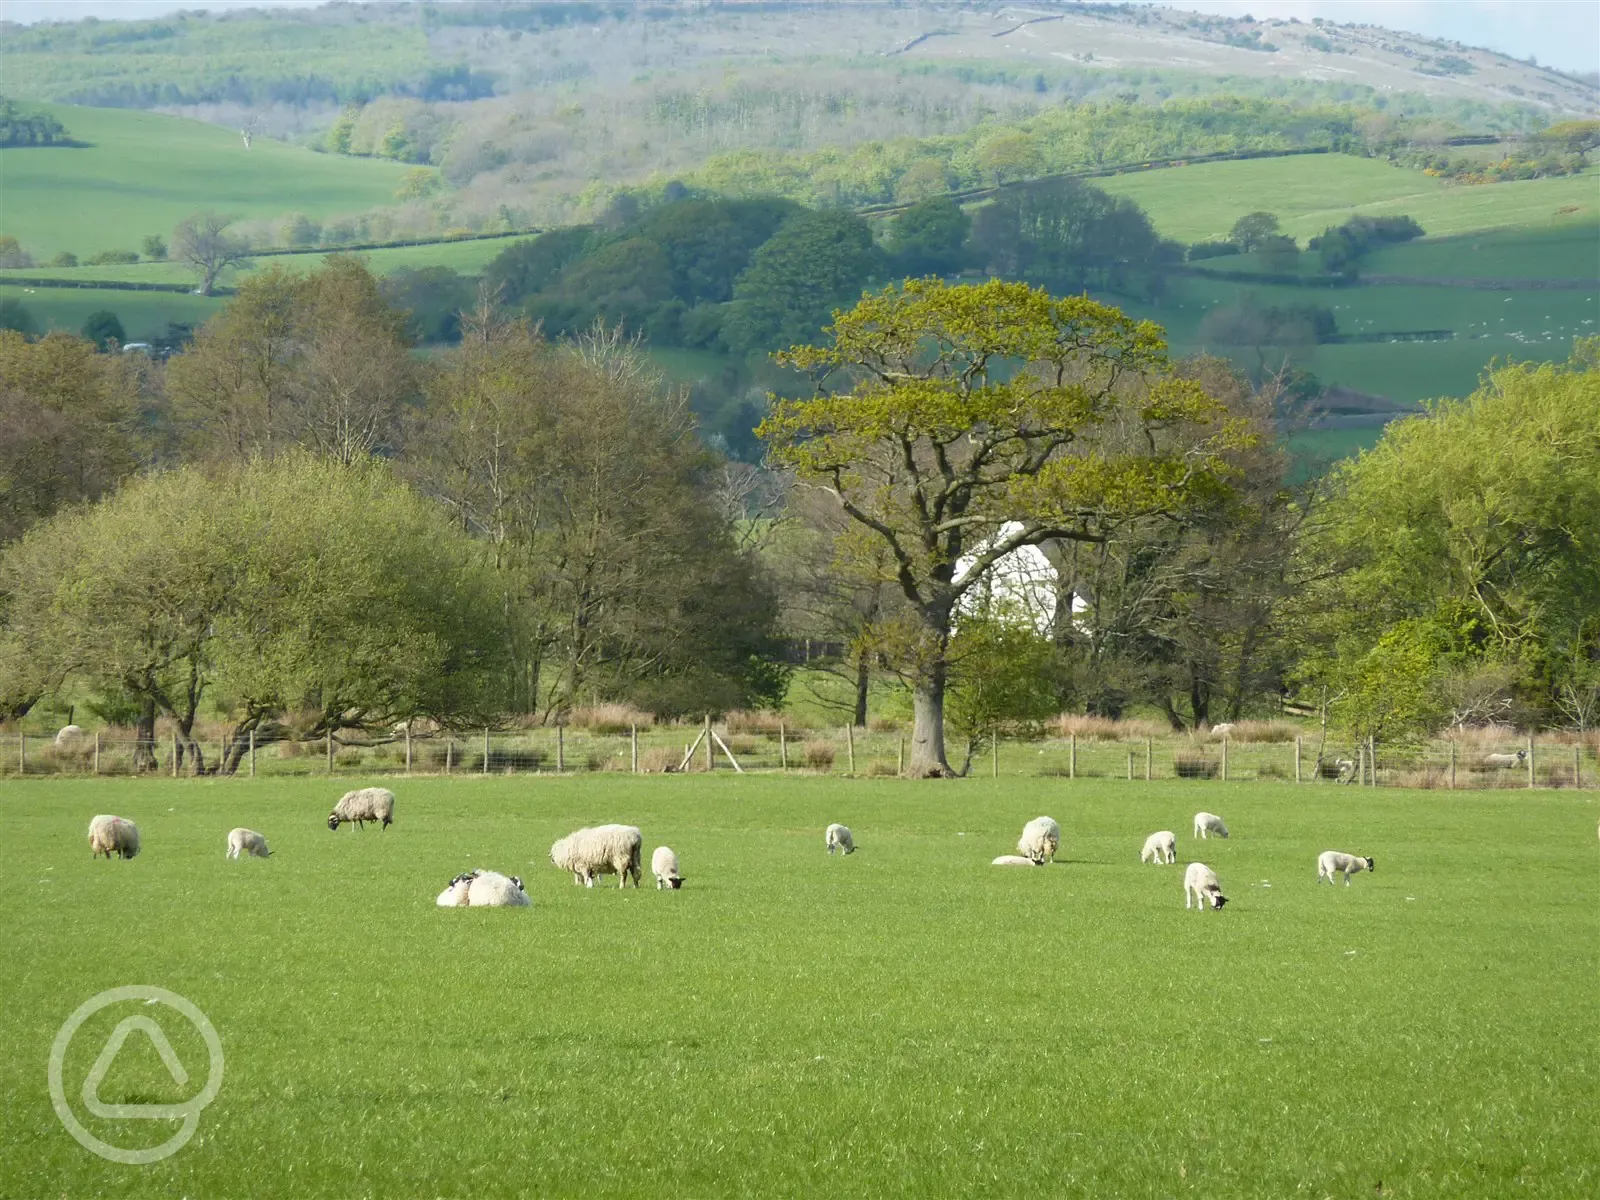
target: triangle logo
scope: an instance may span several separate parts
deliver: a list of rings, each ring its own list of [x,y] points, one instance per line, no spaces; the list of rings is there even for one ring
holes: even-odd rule
[[[88,1111],[96,1116],[115,1119],[142,1119],[181,1118],[187,1115],[192,1106],[189,1102],[168,1105],[148,1104],[106,1104],[99,1099],[99,1088],[128,1037],[136,1030],[146,1035],[176,1085],[181,1088],[189,1082],[189,1075],[159,1025],[148,1016],[134,1015],[125,1018],[116,1026],[85,1080],[82,1092],[83,1103]]]

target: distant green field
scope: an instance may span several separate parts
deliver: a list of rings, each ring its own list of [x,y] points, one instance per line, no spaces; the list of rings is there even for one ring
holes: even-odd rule
[[[221,309],[224,299],[179,293],[67,288],[29,289],[0,281],[0,299],[15,299],[22,303],[42,331],[58,329],[77,333],[90,313],[104,309],[116,313],[130,341],[147,341],[165,333],[169,322],[197,325]]]
[[[1576,223],[1561,223],[1550,228],[1501,230],[1443,238],[1429,238],[1376,251],[1362,259],[1361,270],[1370,275],[1401,275],[1445,279],[1522,279],[1555,280],[1582,279],[1600,286],[1600,221],[1590,220]]]
[[[63,123],[74,138],[92,144],[87,148],[16,148],[0,151],[0,232],[17,237],[24,249],[42,261],[63,250],[82,257],[107,249],[137,249],[143,235],[167,235],[178,221],[197,210],[210,209],[243,217],[273,217],[299,211],[319,219],[391,203],[408,166],[384,161],[317,154],[268,139],[257,139],[248,151],[235,131],[186,119],[129,110],[41,105]]]
[[[1222,237],[1247,211],[1266,210],[1279,215],[1284,232],[1303,240],[1354,215],[1405,214],[1416,218],[1428,234],[1437,236],[1514,226],[1544,227],[1553,223],[1600,221],[1600,173],[1592,171],[1580,176],[1477,186],[1452,184],[1373,159],[1331,154],[1193,165],[1094,180],[1096,186],[1139,202],[1162,235],[1188,243]]]
[[[1038,780],[907,781],[617,776],[399,780],[393,828],[328,831],[324,817],[346,784],[317,780],[11,782],[0,797],[1,956],[8,984],[0,1014],[0,1193],[9,1196],[896,1196],[1585,1197],[1600,1189],[1592,1114],[1600,1083],[1595,796],[1571,790],[1454,794],[1271,784]],[[214,1026],[225,1061],[220,1087],[190,1143],[165,1160],[137,1168],[101,1160],[74,1141],[53,1111],[46,1070],[59,1028],[90,997],[132,983],[176,991]],[[131,1002],[101,1010],[64,1047],[61,1098],[96,1137],[133,1150],[160,1144],[178,1122],[95,1117],[83,1097],[97,1056],[132,1015],[156,1024],[189,1074],[178,1080],[139,1033],[103,1066],[102,1104],[180,1104],[200,1091],[209,1057],[196,1032],[169,1007]],[[688,881],[681,891],[580,889],[546,857],[551,841],[581,825],[611,820],[639,825],[645,852],[670,844]],[[434,905],[452,875],[477,866],[522,876],[532,907],[473,911]],[[1140,865],[1145,835],[1175,829],[1181,862],[1206,861],[1230,902],[1220,913],[1184,910],[1181,866]],[[1042,811],[1062,823],[1058,861],[1038,870],[989,866]],[[91,861],[88,819],[109,811],[138,822],[143,850],[131,861]],[[1330,847],[1373,856],[1376,868],[1343,887],[1316,882],[1316,855]],[[227,830],[243,824],[266,834],[272,858],[225,861]],[[1199,842],[1188,831],[1199,806],[1224,815],[1233,837]],[[830,858],[822,837],[830,820],[852,827],[858,852]]]

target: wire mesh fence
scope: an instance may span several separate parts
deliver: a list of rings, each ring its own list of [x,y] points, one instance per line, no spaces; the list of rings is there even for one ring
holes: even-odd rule
[[[0,776],[305,776],[571,774],[599,773],[788,772],[888,778],[903,774],[909,751],[908,733],[896,729],[799,728],[777,721],[755,726],[710,723],[597,729],[568,727],[416,733],[369,739],[351,733],[329,737],[184,741],[167,731],[143,742],[122,729],[83,733],[67,738],[14,734],[0,736]],[[1000,739],[952,740],[951,761],[970,775],[1074,779],[1246,781],[1439,789],[1600,787],[1600,734],[1522,737],[1490,751],[1448,740],[1411,744],[1368,743],[1314,756],[1311,740],[1241,741],[1203,736]]]

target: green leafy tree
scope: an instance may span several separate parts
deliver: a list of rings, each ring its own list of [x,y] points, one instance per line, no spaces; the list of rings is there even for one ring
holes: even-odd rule
[[[967,287],[920,279],[869,297],[835,319],[827,345],[794,347],[778,360],[813,375],[817,391],[811,399],[779,401],[759,430],[774,463],[831,493],[865,538],[887,547],[892,576],[912,614],[893,652],[913,691],[914,725],[910,774],[921,777],[950,774],[943,736],[951,644],[958,604],[1010,551],[1052,539],[1100,541],[1122,520],[1178,510],[1194,495],[1222,487],[1217,451],[1229,440],[1221,409],[1195,382],[1171,377],[1160,329],[1085,298],[1059,299],[1021,284],[998,281]]]
[[[947,197],[936,197],[913,205],[900,215],[891,228],[889,247],[895,256],[895,269],[909,275],[948,274],[961,269],[965,244],[971,229],[971,219],[954,200]]]
[[[554,282],[567,265],[579,258],[592,246],[593,230],[581,227],[570,227],[550,231],[535,238],[514,242],[493,259],[485,269],[484,278],[491,288],[506,305],[520,305],[524,299],[541,291]]]
[[[154,261],[165,260],[168,256],[168,244],[160,234],[146,235],[142,240],[141,245],[142,252],[145,257]]]
[[[1241,251],[1248,253],[1258,248],[1265,239],[1279,232],[1279,218],[1270,212],[1256,211],[1240,217],[1231,228],[1227,241],[1239,247]]]
[[[31,311],[20,301],[11,296],[0,300],[0,331],[12,331],[23,334],[34,334],[40,331],[38,325]]]
[[[179,222],[172,232],[170,254],[176,259],[194,268],[200,275],[198,293],[210,296],[220,276],[226,271],[244,265],[248,260],[249,247],[245,241],[227,233],[234,218],[208,211],[194,214]]]
[[[91,342],[101,351],[109,350],[113,342],[119,345],[126,341],[126,335],[120,320],[113,311],[101,309],[89,314],[80,331],[82,337]]]

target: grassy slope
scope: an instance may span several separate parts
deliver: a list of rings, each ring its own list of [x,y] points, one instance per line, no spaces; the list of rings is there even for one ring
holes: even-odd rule
[[[22,304],[42,330],[61,329],[77,333],[90,313],[105,310],[116,313],[131,341],[147,341],[164,334],[170,322],[198,325],[220,310],[225,300],[187,294],[96,289],[29,289],[0,280],[0,299],[16,299]]]
[[[259,138],[247,152],[236,132],[207,124],[151,113],[68,106],[43,106],[63,122],[75,138],[93,144],[87,149],[27,148],[0,150],[0,168],[4,174],[4,232],[16,236],[26,249],[41,261],[65,249],[82,257],[106,249],[136,249],[146,234],[168,235],[175,223],[196,210],[209,208],[243,217],[271,217],[298,211],[320,218],[390,203],[408,167],[402,164],[325,155]]]
[[[1593,171],[1581,176],[1478,186],[1455,185],[1376,160],[1342,155],[1322,155],[1253,161],[1203,164],[1093,180],[1095,186],[1131,198],[1143,206],[1162,235],[1188,242],[1224,237],[1238,217],[1259,208],[1278,214],[1284,231],[1304,240],[1354,215],[1405,214],[1414,216],[1429,234],[1438,236],[1511,226],[1539,227],[1556,222],[1593,223],[1600,219],[1600,173]]]
[[[1589,1113],[1600,1082],[1595,799],[1570,793],[1458,796],[1246,785],[974,782],[956,785],[753,779],[408,781],[389,832],[325,830],[332,789],[314,782],[12,784],[0,802],[1,955],[9,980],[0,1026],[4,1194],[283,1196],[378,1194],[796,1195],[848,1189],[853,1195],[1582,1196],[1600,1186]],[[98,990],[134,981],[169,987],[193,1000],[219,1029],[226,1075],[196,1139],[173,1159],[135,1170],[83,1152],[58,1126],[43,1085],[49,1044],[67,1013]],[[579,823],[619,817],[677,848],[690,883],[679,893],[576,889],[544,860],[548,842]],[[1201,794],[1236,834],[1203,847],[1234,903],[1221,915],[1182,910],[1179,868],[1139,867],[1136,849],[1150,829],[1178,828],[1186,862],[1200,849],[1185,829]],[[432,899],[453,872],[488,864],[526,878],[532,910],[444,913]],[[171,1102],[187,1097],[136,1038],[101,1088],[106,1102]],[[1037,871],[996,871],[985,865],[1042,809],[1063,820],[1065,863]],[[146,852],[133,862],[91,862],[82,835],[89,815],[109,809],[141,822]],[[1375,855],[1378,871],[1334,890],[1313,883],[1315,853],[1331,845]],[[127,1010],[109,1010],[83,1029],[66,1062],[71,1098],[111,1027]],[[224,833],[238,823],[267,832],[273,860],[224,862]],[[833,818],[853,825],[861,851],[847,860],[823,856],[820,829]],[[103,1136],[150,1145],[170,1127],[90,1121]],[[193,1072],[197,1044],[160,1009],[135,1009],[160,1020]],[[1493,860],[1493,895],[1465,863]]]

